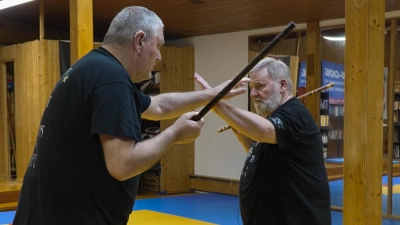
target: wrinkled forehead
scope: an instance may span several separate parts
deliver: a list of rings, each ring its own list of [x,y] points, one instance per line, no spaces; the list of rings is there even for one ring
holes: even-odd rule
[[[263,68],[255,71],[251,71],[249,74],[249,78],[253,81],[251,82],[261,81],[265,81],[270,80],[270,77],[268,71],[266,67]]]

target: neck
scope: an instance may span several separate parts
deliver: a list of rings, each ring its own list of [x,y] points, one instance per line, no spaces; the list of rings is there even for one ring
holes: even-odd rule
[[[131,65],[136,61],[133,54],[129,50],[131,49],[127,47],[125,48],[115,45],[110,44],[101,46],[111,53],[114,57],[118,59],[118,60],[122,65],[128,73],[134,83],[139,81],[135,79],[137,76],[137,74],[134,74],[133,70],[134,66]]]
[[[284,97],[279,105],[280,107],[282,105],[292,97],[294,96],[290,93],[285,96],[287,97]]]

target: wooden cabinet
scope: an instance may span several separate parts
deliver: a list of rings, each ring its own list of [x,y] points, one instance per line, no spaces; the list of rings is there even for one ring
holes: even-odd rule
[[[344,106],[335,104],[329,104],[329,92],[322,92],[320,99],[320,128],[323,141],[324,155],[325,158],[343,158],[343,141],[344,119]]]

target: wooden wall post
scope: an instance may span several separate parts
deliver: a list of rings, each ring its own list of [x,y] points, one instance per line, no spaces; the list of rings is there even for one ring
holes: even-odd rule
[[[44,36],[45,32],[44,21],[44,7],[43,0],[41,0],[40,3],[39,27],[39,66],[38,64],[39,72],[39,84],[40,96],[39,98],[41,111],[40,115],[44,111],[45,101],[48,97],[49,96],[45,96],[41,95],[44,93],[48,94],[47,93],[43,91],[43,87],[49,86],[48,85],[48,79],[44,76],[48,75],[44,72],[46,64],[44,60],[45,56],[44,57],[45,49],[45,43]]]
[[[385,1],[367,0],[346,0],[346,35],[345,58],[345,98],[344,131],[344,179],[343,224],[362,225],[378,225],[382,223],[382,152],[383,134],[382,130],[383,122],[383,85],[384,57]]]
[[[91,50],[93,49],[93,14],[92,9],[93,7],[92,0],[69,0],[70,8],[70,49],[70,57],[71,65],[73,64],[80,58]]]
[[[164,46],[160,49],[162,57],[162,61],[157,63],[155,70],[157,69],[161,72],[160,83],[160,93],[175,92],[186,92],[194,90],[194,80],[193,76],[194,70],[194,47],[184,47]],[[190,175],[194,173],[194,142],[182,145],[173,145],[160,160],[161,167],[160,188],[162,192],[169,193],[190,192]],[[160,121],[161,132],[173,124],[177,119],[172,119],[170,120],[164,120]]]
[[[307,73],[306,80],[306,92],[313,90],[321,86],[322,82],[321,81],[321,74],[320,70],[321,66],[320,59],[320,31],[319,22],[307,22],[307,37],[306,44],[307,42],[306,51],[306,69]],[[317,124],[320,124],[320,118],[319,120],[320,110],[320,95],[311,95],[305,100],[305,104],[307,108],[308,108]]]

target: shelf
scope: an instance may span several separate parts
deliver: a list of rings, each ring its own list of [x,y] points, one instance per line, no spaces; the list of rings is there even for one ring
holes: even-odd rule
[[[327,158],[338,158],[343,157],[343,134],[342,132],[344,128],[344,105],[340,104],[329,104],[329,92],[322,92],[320,102],[320,121],[321,119],[320,125],[328,125],[326,126],[320,126],[320,130],[323,140],[327,143],[323,143],[324,150]],[[339,139],[333,139],[335,138],[341,138]]]

